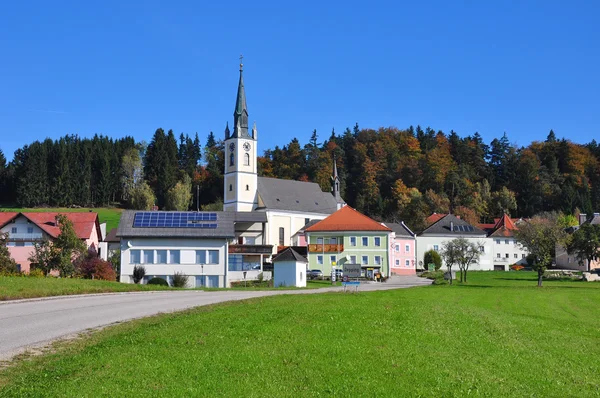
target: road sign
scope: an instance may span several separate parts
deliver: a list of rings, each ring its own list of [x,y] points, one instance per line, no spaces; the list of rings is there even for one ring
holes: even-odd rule
[[[435,264],[433,263],[429,263],[428,266],[428,270],[431,272],[435,271]]]
[[[344,264],[343,267],[343,275],[346,276],[353,278],[356,278],[361,276],[361,265],[359,264]]]

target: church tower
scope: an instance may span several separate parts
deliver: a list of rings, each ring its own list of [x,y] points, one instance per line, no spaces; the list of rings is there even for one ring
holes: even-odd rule
[[[234,114],[234,122],[233,133],[230,133],[228,123],[225,132],[225,142],[224,201],[224,211],[251,211],[257,206],[257,132],[255,123],[250,134],[248,130],[248,114],[243,79],[243,65],[240,58],[240,74]]]

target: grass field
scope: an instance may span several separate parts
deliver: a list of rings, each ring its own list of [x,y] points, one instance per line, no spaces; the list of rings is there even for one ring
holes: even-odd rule
[[[113,228],[118,227],[122,210],[118,208],[0,208],[0,211],[32,212],[88,212],[91,210],[98,213],[99,217],[101,223],[107,223],[107,233]]]
[[[22,359],[0,372],[0,397],[75,396],[350,396],[538,396],[542,397],[593,396],[600,394],[600,284],[581,282],[545,282],[545,288],[535,288],[535,275],[528,273],[472,273],[468,286],[434,286],[356,294],[329,293],[313,295],[281,296],[203,307],[182,313],[158,316],[111,327],[80,340],[56,345],[54,353],[29,359]]]
[[[117,292],[158,290],[164,290],[170,288],[154,285],[140,285],[94,280],[59,278],[41,278],[19,277],[10,277],[0,276],[0,301],[6,300],[64,295],[79,294]]]

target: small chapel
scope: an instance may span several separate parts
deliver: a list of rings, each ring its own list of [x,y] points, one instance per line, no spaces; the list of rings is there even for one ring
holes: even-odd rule
[[[323,192],[317,183],[262,177],[257,175],[257,161],[258,147],[256,122],[249,131],[248,122],[248,112],[243,77],[243,65],[240,61],[239,80],[234,112],[233,132],[230,131],[228,123],[225,132],[224,210],[239,212],[265,212],[267,220],[264,233],[264,244],[273,245],[273,252],[276,253],[278,247],[292,245],[292,236],[309,222],[315,220],[322,220],[345,205],[340,193],[340,183],[334,159],[332,181],[332,192]]]

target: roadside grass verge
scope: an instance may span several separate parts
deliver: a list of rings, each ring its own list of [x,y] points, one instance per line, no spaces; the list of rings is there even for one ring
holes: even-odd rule
[[[579,282],[544,282],[545,288],[536,288],[533,273],[470,273],[468,285],[434,286],[354,294],[329,293],[309,295],[286,295],[201,307],[181,313],[162,315],[109,327],[80,340],[56,344],[54,353],[17,361],[0,372],[0,397],[75,396],[353,396],[542,396],[546,397],[593,396],[600,394],[600,348],[598,332],[600,328],[600,284]]]
[[[60,212],[64,213],[69,212],[88,212],[90,211],[98,213],[100,223],[107,223],[107,234],[112,228],[117,228],[120,220],[121,213],[124,209],[116,208],[0,208],[0,211],[23,212]]]
[[[48,278],[19,277],[0,276],[0,301],[9,300],[42,297],[81,294],[137,291],[166,290],[170,290],[171,288],[153,285],[141,285],[95,280],[46,277]]]

